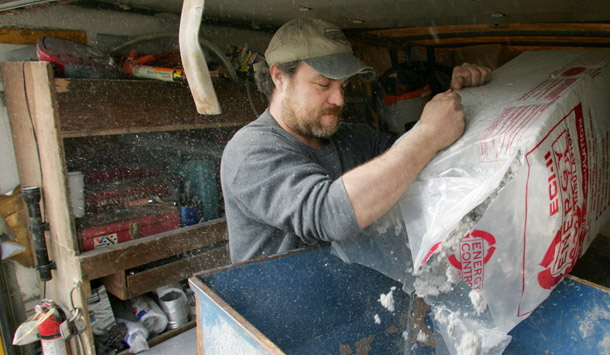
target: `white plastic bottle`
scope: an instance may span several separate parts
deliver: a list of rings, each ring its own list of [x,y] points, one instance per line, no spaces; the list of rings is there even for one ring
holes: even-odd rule
[[[139,322],[134,322],[126,320],[121,318],[116,318],[117,323],[122,323],[126,324],[127,328],[127,333],[124,339],[125,343],[129,346],[130,352],[135,353],[150,349],[148,345],[147,340],[149,333],[145,326]]]
[[[156,302],[147,296],[139,296],[131,299],[134,314],[139,321],[152,333],[159,334],[163,332],[166,328],[168,323],[168,319],[166,315],[156,303]]]

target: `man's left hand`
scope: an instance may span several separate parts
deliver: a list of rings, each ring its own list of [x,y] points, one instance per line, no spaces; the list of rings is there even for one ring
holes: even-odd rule
[[[451,85],[451,89],[457,90],[465,86],[476,86],[483,85],[491,79],[491,69],[486,67],[473,64],[465,63],[460,66],[457,66],[453,69]]]

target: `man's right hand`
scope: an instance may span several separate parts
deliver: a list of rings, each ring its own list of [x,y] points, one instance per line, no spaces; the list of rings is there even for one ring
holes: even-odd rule
[[[450,89],[457,90],[465,86],[477,86],[482,85],[486,83],[491,80],[492,72],[490,68],[474,64],[465,63],[460,66],[456,66],[453,70],[452,75],[452,79]]]
[[[432,145],[436,148],[436,151],[446,148],[452,144],[463,134],[465,126],[463,108],[461,104],[461,97],[450,89],[433,97],[425,106],[418,125],[412,133],[422,135]]]

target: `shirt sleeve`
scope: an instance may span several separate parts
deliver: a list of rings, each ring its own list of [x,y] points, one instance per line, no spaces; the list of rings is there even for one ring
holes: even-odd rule
[[[361,232],[341,178],[333,179],[328,176],[324,168],[314,162],[296,147],[285,141],[285,137],[272,135],[270,139],[248,140],[235,137],[225,149],[225,156],[232,156],[230,160],[223,160],[222,172],[223,178],[223,188],[233,201],[248,217],[282,230],[294,233],[306,243],[311,244],[319,240],[328,241],[344,240]]]
[[[338,149],[346,171],[365,163],[382,154],[392,146],[394,142],[394,137],[388,134],[380,132],[366,125],[345,123],[342,131],[338,132],[335,139],[337,148]]]

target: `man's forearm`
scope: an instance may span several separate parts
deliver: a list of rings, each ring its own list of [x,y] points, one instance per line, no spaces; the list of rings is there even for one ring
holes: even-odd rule
[[[438,151],[447,147],[457,140],[463,132],[464,128],[463,110],[460,96],[451,90],[436,95],[425,106],[419,121],[415,127],[395,145],[385,153],[373,160],[344,174],[343,181],[357,220],[360,227],[365,228],[388,211],[406,190],[425,166],[434,156]]]
[[[398,200],[425,166],[436,154],[437,149],[416,132],[412,132],[390,149],[375,159],[344,174],[343,181],[357,220],[360,227],[365,228],[386,213]]]

